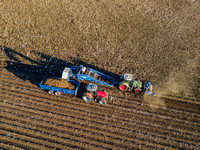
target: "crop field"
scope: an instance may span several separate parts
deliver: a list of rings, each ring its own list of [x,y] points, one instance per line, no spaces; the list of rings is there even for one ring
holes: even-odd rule
[[[109,1],[101,0],[32,0],[28,1],[18,0],[0,0],[0,149],[77,149],[168,149],[200,149],[200,108],[199,85],[200,81],[199,70],[200,28],[200,2],[196,0],[137,0]],[[105,89],[113,96],[113,100],[104,105],[100,105],[94,101],[87,103],[80,98],[72,95],[62,94],[60,96],[50,95],[38,87],[45,74],[60,77],[64,67],[81,64],[87,66],[107,74],[117,79],[124,73],[134,73],[135,77],[144,80],[150,81],[157,86],[157,96],[147,96],[135,95],[130,92],[123,92],[116,88],[100,87]]]

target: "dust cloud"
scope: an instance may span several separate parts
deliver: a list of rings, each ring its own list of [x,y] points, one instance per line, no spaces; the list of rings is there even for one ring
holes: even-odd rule
[[[198,57],[197,57],[192,60],[188,60],[184,65],[183,63],[184,67],[181,69],[173,70],[165,80],[165,82],[163,85],[164,88],[162,90],[163,92],[174,95],[187,96],[195,97],[198,91],[197,90],[199,85],[198,84],[199,73],[198,72]]]

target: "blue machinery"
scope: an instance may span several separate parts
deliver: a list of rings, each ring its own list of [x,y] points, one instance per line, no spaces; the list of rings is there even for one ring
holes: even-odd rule
[[[79,81],[84,81],[84,80],[99,84],[99,85],[104,86],[108,86],[113,87],[115,85],[119,86],[119,84],[114,78],[102,73],[95,70],[91,68],[88,68],[82,65],[79,66],[73,66],[69,68],[65,68],[63,72],[62,78],[64,78],[64,76],[67,76],[63,74],[67,74],[68,79],[69,78],[75,78]],[[147,95],[155,95],[155,85],[152,85],[151,82],[148,82],[143,84],[143,92]],[[65,73],[65,71],[66,69],[68,73]]]

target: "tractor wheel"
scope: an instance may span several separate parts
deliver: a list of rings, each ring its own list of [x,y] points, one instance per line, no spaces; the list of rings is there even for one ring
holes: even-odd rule
[[[107,103],[106,100],[102,100],[104,99],[100,100],[99,102],[101,105],[105,105]]]
[[[127,86],[122,84],[122,85],[119,86],[119,89],[123,91],[125,91],[129,88]]]
[[[52,90],[49,90],[48,92],[51,96],[54,92]]]
[[[92,98],[88,95],[83,95],[82,98],[84,101],[88,102],[92,100]]]
[[[142,91],[139,89],[135,89],[135,93],[140,93]]]
[[[61,92],[55,92],[56,97],[57,96],[60,96],[61,94]]]
[[[88,90],[86,91],[92,92],[97,91],[97,85],[95,84],[89,83],[86,88]]]

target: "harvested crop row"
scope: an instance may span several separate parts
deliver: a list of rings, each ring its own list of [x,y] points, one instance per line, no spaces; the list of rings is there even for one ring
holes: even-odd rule
[[[192,114],[192,118],[191,117],[191,113],[184,112],[182,112],[174,110],[171,109],[170,111],[167,109],[168,110],[164,109],[157,109],[159,110],[155,110],[157,111],[153,113],[157,113],[161,111],[164,113],[171,113],[173,115],[175,113],[181,113],[181,114],[183,118],[180,119],[184,119],[184,117],[186,118],[189,116],[186,116],[186,113],[190,116],[190,119],[196,119],[198,122],[199,120],[198,121],[199,116],[198,118],[199,115],[195,114]],[[140,109],[142,109],[137,107],[141,107],[141,104],[140,103],[138,104],[137,105],[135,101],[130,102],[132,103],[131,104],[123,105],[121,105],[122,103],[127,104],[125,103],[124,103],[122,99],[120,99],[120,104],[115,104],[113,101],[112,105],[128,107],[127,109],[129,108]],[[148,106],[147,108],[145,106],[147,105],[142,105],[143,109],[145,109],[145,107],[148,111],[149,110]],[[26,86],[25,84],[24,86]],[[39,92],[38,90],[37,92]]]
[[[0,133],[0,138],[2,142],[7,144],[9,145],[13,145],[21,149],[30,149],[37,150],[39,149],[38,145],[32,144],[30,142],[30,144],[26,142],[21,140],[18,138],[16,138],[12,136],[11,137],[9,136],[5,136],[1,134]],[[2,134],[4,130],[5,132],[5,129],[1,127],[1,124],[0,127],[0,131],[2,131]],[[12,132],[8,132],[10,136],[12,133]]]
[[[127,136],[126,138],[124,136],[124,135],[120,137],[118,134],[112,134],[114,135],[110,134],[104,132],[106,131],[101,132],[97,130],[92,130],[90,125],[89,128],[86,126],[84,126],[84,130],[85,132],[87,128],[88,131],[86,132],[90,132],[93,131],[93,133],[97,134],[99,138],[100,135],[105,135],[103,134],[108,135],[105,137],[109,138],[107,137],[114,136],[110,138],[113,140],[111,141],[115,140],[116,135],[117,136],[117,140],[119,140],[121,137],[123,139],[124,137],[125,139],[122,141],[127,141]],[[69,127],[75,127],[76,131],[80,126],[75,125],[78,123],[73,124],[73,122],[70,126],[69,122],[70,124],[70,119],[67,123],[67,125],[64,120],[64,124],[63,122],[64,126],[62,126],[60,130],[62,131],[62,129],[66,127],[66,125]],[[31,120],[35,120],[33,117]],[[22,115],[24,114],[26,113],[22,113]],[[49,122],[46,123],[49,124]],[[46,117],[48,117],[47,115]],[[80,135],[80,132],[79,133]],[[104,139],[104,136],[103,137]]]
[[[182,144],[183,141],[178,140],[174,140],[168,139],[168,141],[173,142],[173,146],[180,147],[179,145],[182,142],[181,147],[186,147],[190,146],[191,147],[193,146],[194,148],[197,147],[198,144],[192,144],[193,142],[191,144],[191,141],[186,141],[183,143]],[[37,130],[39,130],[39,129],[44,132],[44,129],[46,133],[49,132],[53,134],[51,131],[51,129],[53,127],[47,125],[47,126],[43,123],[40,125],[39,125],[36,120],[34,123],[37,127]],[[23,120],[19,119],[19,116],[17,120],[16,120],[13,118],[7,118],[10,120],[15,120],[12,122],[18,126],[20,126],[20,123],[26,122],[26,128],[29,128],[29,123],[31,126],[31,122],[32,121],[27,120]],[[162,138],[158,137],[156,137],[156,141],[160,143],[160,144],[164,143],[166,144],[162,144],[166,146],[168,145],[169,147],[169,144],[165,143]],[[59,128],[58,131],[59,131],[63,133],[68,132],[66,133],[70,134],[69,131],[66,131],[65,128],[62,128],[62,132]],[[112,144],[110,143],[115,142],[115,146],[119,142],[113,141],[108,143]],[[54,131],[56,131],[55,135],[57,132],[57,128],[56,130],[57,126],[56,124],[56,128],[53,128]],[[94,139],[95,141],[95,135],[90,134]],[[106,139],[107,142],[109,137],[107,134],[106,137],[107,141]],[[79,131],[80,137],[83,133]],[[137,139],[137,136],[135,137],[134,138],[134,134],[133,136],[135,141],[135,138]],[[152,136],[151,134],[151,138],[154,138],[153,134]],[[99,133],[97,138],[99,138],[100,134],[99,136]],[[45,129],[49,129],[50,131],[49,131]],[[122,143],[127,143],[123,140],[124,142]],[[71,134],[73,135],[73,131]],[[89,137],[86,138],[90,139]],[[103,142],[102,138],[101,141]],[[123,145],[118,144],[121,146]],[[11,122],[9,121],[8,121],[6,122]],[[78,131],[77,128],[76,130]],[[179,141],[180,142],[176,142],[178,141]],[[31,127],[30,125],[30,129]],[[22,125],[23,127],[23,124]],[[42,127],[43,126],[45,127]],[[40,129],[41,128],[43,129]]]
[[[79,133],[80,135],[80,132]],[[98,135],[99,135],[99,134],[98,133]],[[111,137],[111,139],[112,139],[112,138]]]
[[[167,114],[162,115],[164,114],[159,114],[156,112],[153,112],[156,117],[156,115],[157,113],[158,115],[157,116],[164,117],[167,119],[168,119],[172,120],[168,117],[172,117],[176,119],[177,121],[178,117],[179,116],[171,116]],[[135,110],[133,111],[137,110],[140,111],[140,109],[136,108],[135,109],[131,109],[130,111]],[[187,121],[183,118],[180,118],[182,121],[183,119],[185,124],[186,122]],[[197,120],[199,119],[194,116],[193,118],[197,119],[196,123],[197,122],[199,121]],[[146,110],[146,111],[147,113],[145,114],[149,114],[149,110]],[[110,105],[110,107],[113,107],[113,105]],[[145,110],[143,110],[143,114],[145,111]],[[127,109],[124,110],[127,111]],[[109,107],[108,105],[107,108]],[[104,112],[106,111],[105,109]],[[117,109],[116,107],[115,109]],[[74,101],[73,100],[73,102],[74,102]],[[94,107],[95,107],[95,106],[94,105]],[[142,108],[141,107],[141,109],[142,109]],[[109,111],[110,111],[110,110],[109,109]],[[152,114],[152,113],[151,112],[151,114]],[[126,115],[127,115],[127,114],[126,113]],[[190,121],[191,121],[191,120],[190,119]],[[190,123],[191,125],[191,122]],[[189,123],[188,122],[188,124],[189,124]]]
[[[198,109],[200,105],[200,104],[193,103],[191,102],[187,102],[179,100],[180,101],[172,99],[162,98],[162,100],[164,103],[165,108],[168,109],[176,110],[184,112],[193,113],[199,114],[200,110]],[[124,101],[130,102],[133,101],[141,103],[141,100],[134,97],[133,98],[133,94],[127,93],[129,94],[125,93],[127,94],[125,95],[129,95],[124,97],[120,96],[116,96],[117,98],[124,99]],[[161,105],[159,109],[162,109],[162,105]],[[185,106],[187,106],[187,109],[185,109]]]
[[[47,124],[46,125],[41,123],[42,124],[38,124],[38,122],[36,122],[33,124],[32,125],[29,121],[25,124],[20,122],[20,119],[19,122],[8,120],[6,120],[2,123],[9,125],[18,127],[18,129],[26,129],[26,132],[32,131],[36,130],[36,129],[33,128],[37,128],[37,134],[41,135],[44,133],[49,136],[55,138],[55,140],[60,138],[61,139],[65,139],[73,142],[75,141],[78,143],[83,143],[89,145],[90,145],[91,149],[96,148],[100,148],[111,149],[113,144],[116,144],[116,146],[127,147],[124,143],[117,144],[117,142],[111,140],[107,142],[103,139],[105,139],[105,137],[101,138],[98,138],[98,135],[93,135],[87,136],[87,133],[81,132],[83,131],[75,132],[74,132],[73,128],[71,129],[62,129],[62,130],[58,128],[54,125],[55,126],[51,126]],[[89,137],[92,136],[92,138]],[[36,137],[35,137],[36,139],[38,138]],[[113,143],[114,142],[116,143]],[[105,144],[102,144],[103,143]],[[107,144],[108,143],[110,144]]]
[[[0,129],[5,131],[14,132],[14,133],[30,137],[33,137],[40,140],[44,140],[49,142],[61,145],[61,146],[66,148],[69,147],[80,148],[78,149],[84,148],[88,146],[88,144],[81,141],[80,141],[73,139],[69,138],[59,137],[55,135],[49,135],[48,133],[42,132],[40,133],[36,131],[32,130],[30,130],[26,129],[26,126],[22,127],[16,126],[12,124],[2,124],[1,126],[0,124]],[[96,148],[94,147],[90,146],[92,147],[90,148]]]
[[[74,111],[73,108],[72,108],[68,106],[63,107],[66,109],[67,108],[72,109],[73,111],[71,112],[74,113],[76,112],[76,109],[74,109]],[[98,117],[100,116],[94,116],[96,119],[96,117],[100,119],[102,119]],[[122,119],[123,121],[123,118],[119,118],[116,122],[116,124],[118,120]],[[59,106],[57,109],[56,107],[57,111],[59,109],[60,110]],[[129,121],[127,123],[131,121],[132,122],[130,119],[126,121]],[[43,105],[43,103],[41,107],[45,107]],[[90,117],[92,117],[92,114],[90,114]],[[69,112],[71,110],[68,110],[68,114]],[[140,116],[143,118],[145,116]],[[78,114],[81,115],[83,113]],[[162,121],[161,122],[164,120],[162,118]],[[138,114],[135,112],[134,112],[134,113]],[[105,119],[104,117],[103,119]],[[37,101],[37,103],[38,103],[38,102]],[[37,105],[37,104],[36,103],[36,105]],[[64,111],[64,110],[63,109],[63,111]],[[78,111],[78,113],[79,113],[79,112]],[[132,115],[133,115],[133,114],[132,113]],[[116,118],[116,117],[115,116],[115,118]],[[118,118],[118,117],[117,116],[117,118]],[[139,119],[139,118],[138,117],[138,119]],[[152,119],[151,118],[151,120],[152,120]],[[155,120],[155,119],[154,118],[154,120]],[[124,119],[124,121],[125,121],[125,120]],[[190,124],[191,124],[191,123],[190,122]],[[162,125],[163,124],[161,124],[161,125]],[[180,129],[180,126],[179,127]],[[194,129],[194,128],[193,127],[193,129]]]
[[[151,130],[149,125],[149,127],[147,126],[143,128],[143,126],[138,126],[138,128],[136,125],[136,128],[140,129],[142,127],[143,129],[143,131],[147,131],[147,133],[149,129],[151,131],[155,133],[151,133],[154,134],[157,132],[159,132],[159,131],[160,130],[154,127],[153,127]],[[75,121],[73,117],[72,120],[72,126],[73,126],[75,125],[73,124],[78,122],[78,120]],[[91,125],[90,128],[95,126],[95,128],[98,127],[98,124],[93,124],[95,125]],[[69,117],[67,117],[68,121],[67,120],[68,123],[71,122]],[[167,133],[167,131],[165,131],[165,136],[166,134],[169,135],[172,133]],[[81,121],[83,120],[80,120],[81,127],[83,125],[85,124],[81,123]],[[129,131],[130,133],[131,129],[130,127],[128,131],[127,129],[127,133]],[[45,119],[46,118],[49,116],[46,116],[43,118],[47,121],[47,119]],[[48,122],[54,121],[54,119],[51,120],[51,118]],[[179,139],[181,135],[179,134],[180,135],[177,137],[180,141],[181,139]],[[194,135],[192,139],[192,136],[190,141],[195,138],[194,137]],[[119,133],[115,133],[119,135],[121,133],[117,132]],[[184,141],[184,137],[182,137],[182,141],[183,139]],[[161,132],[164,130],[162,128]],[[188,139],[186,136],[185,139]],[[66,121],[62,120],[60,121],[64,121],[64,122]],[[101,125],[99,128],[101,129]],[[65,124],[66,123],[62,124],[65,125]],[[21,113],[24,114],[26,113]],[[74,120],[75,122],[73,122]],[[135,126],[134,124],[133,126]],[[120,130],[119,128],[118,130]],[[177,132],[176,130],[175,132]],[[158,133],[160,134],[162,133],[160,133]],[[194,141],[196,141],[195,139]],[[86,125],[87,127],[87,124]]]
[[[141,110],[142,108],[143,112],[147,112],[147,113],[149,112],[154,115],[162,116],[166,118],[168,118],[170,115],[170,118],[174,118],[182,120],[184,120],[186,123],[189,117],[190,119],[189,121],[193,122],[197,122],[197,124],[200,120],[199,119],[200,116],[197,114],[191,114],[190,112],[190,114],[186,112],[187,113],[176,111],[178,110],[170,110],[169,112],[169,109],[158,109],[154,110],[148,107],[146,107],[143,105],[128,104],[124,103],[123,104],[121,103],[113,103],[112,106],[115,106],[120,108],[121,107],[122,107],[127,110],[133,110],[131,109],[137,110]]]
[[[19,86],[28,88],[29,89],[35,89],[39,87],[30,83],[19,81],[13,78],[12,79],[7,77],[8,78],[1,78],[1,82],[3,83],[7,83],[7,84]]]
[[[49,148],[53,149],[58,148],[62,148],[58,146],[60,145],[58,145],[54,143],[49,142],[44,140],[42,140],[32,137],[20,134],[18,134],[14,132],[10,132],[5,130],[1,130],[1,135],[6,136],[10,137],[8,138],[13,138],[23,142],[29,143],[35,145],[33,146],[37,146],[38,149],[42,149]],[[0,122],[3,123],[5,122],[6,125],[8,123],[3,120]],[[16,125],[17,127],[17,124]]]
[[[96,141],[94,140],[97,139],[99,140],[98,141],[105,143],[101,146],[106,146],[105,144],[108,143],[112,145],[108,146],[112,148],[113,146],[114,145],[118,147],[125,148],[134,148],[132,147],[136,148],[136,145],[132,143],[131,145],[129,144],[124,144],[127,142],[123,140],[118,139],[121,141],[117,142],[112,140],[112,137],[109,141],[109,136],[106,135],[106,132],[105,135],[102,139],[98,139],[99,138],[100,135],[98,133],[95,137],[95,135],[88,134],[91,135],[85,138],[88,140],[93,140],[89,142],[92,144]],[[147,139],[146,139],[147,141],[141,140],[145,138],[146,137],[142,137],[142,139],[138,140],[138,137],[133,135],[134,141],[134,142],[138,142],[137,143],[142,145],[145,146],[145,143],[149,140]],[[157,143],[153,144],[151,142],[148,146],[147,144],[146,147],[152,147],[156,148],[156,146],[158,146],[162,148],[166,148],[166,146],[161,145]],[[41,130],[43,132],[48,133],[49,131],[49,134],[53,134],[55,133],[51,131],[53,130],[45,130],[49,128],[47,126],[46,129],[39,127],[37,127],[37,130]],[[59,132],[56,131],[56,128],[52,128],[57,132],[55,132],[56,136],[61,136]],[[61,132],[64,133],[70,134],[70,132],[72,132],[72,134],[73,134],[73,130],[71,131],[63,131]],[[79,131],[78,134],[82,135],[83,133]],[[21,123],[17,123],[17,126],[21,126],[19,124]],[[14,125],[16,121],[13,121]],[[27,127],[28,127],[27,123],[26,126]],[[69,135],[71,136],[69,137],[73,136],[73,135]],[[92,138],[89,137],[92,136]],[[85,134],[87,135],[86,132]],[[10,122],[9,120],[8,122]],[[44,126],[43,124],[42,126]]]
[[[129,108],[131,103],[132,104],[134,108],[134,104],[135,106],[136,104],[137,103],[135,99],[127,100],[129,101],[125,100],[123,99],[125,98],[121,98],[120,101],[120,106],[124,106],[122,104],[124,103],[125,105],[126,103],[125,104],[124,101],[128,103],[127,104],[126,107],[128,106]],[[187,113],[187,112],[184,107],[184,110],[181,112],[184,113],[182,112]],[[169,112],[167,108],[167,110],[163,109],[165,111]],[[143,107],[147,106],[143,104],[142,107]],[[139,102],[139,105],[141,105],[141,102]],[[189,112],[189,115],[191,115],[191,112]],[[191,110],[195,110],[197,109],[193,109]],[[195,117],[193,118],[197,118],[199,117]],[[119,106],[118,103],[117,106]],[[176,109],[178,108],[173,108]],[[114,106],[114,103],[113,104]],[[170,102],[170,104],[171,104],[171,103]],[[173,104],[173,106],[174,106],[174,105]],[[179,106],[180,106],[180,105],[179,104]],[[194,105],[193,104],[193,106],[194,106]],[[137,105],[137,107],[138,107],[138,106]],[[191,107],[190,106],[190,108],[191,108]],[[149,109],[149,108],[148,107],[148,109]],[[159,108],[159,110],[160,110],[160,109]],[[180,110],[180,109],[179,108],[179,110]],[[170,112],[171,112],[171,111],[170,110]]]
[[[10,150],[14,149],[17,150],[21,150],[21,148],[16,146],[16,145],[8,143],[7,141],[2,141],[4,140],[0,141],[0,143],[1,149],[6,150]],[[1,139],[3,139],[3,136],[2,138],[0,134]]]
[[[95,116],[98,117],[100,116]],[[69,108],[71,108],[70,106]],[[131,121],[130,119],[129,121]],[[80,114],[79,113],[79,115],[80,115]],[[91,114],[90,115],[91,117]],[[119,120],[120,120],[120,119],[119,118]]]

